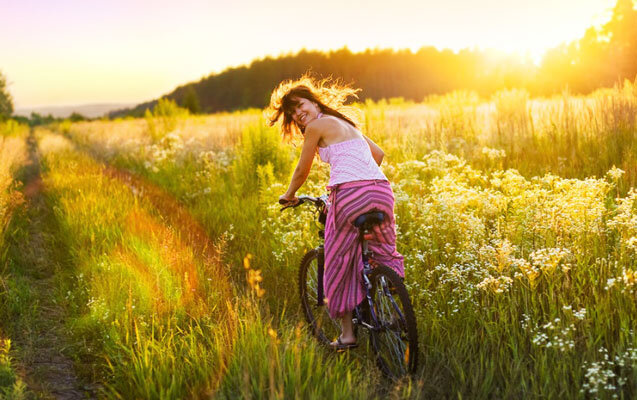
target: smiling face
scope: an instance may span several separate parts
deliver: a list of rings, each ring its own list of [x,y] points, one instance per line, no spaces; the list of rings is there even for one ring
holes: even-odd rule
[[[301,97],[295,97],[291,99],[291,103],[295,104],[291,110],[291,115],[293,120],[302,131],[303,131],[307,124],[317,118],[320,110],[317,104],[305,98]]]

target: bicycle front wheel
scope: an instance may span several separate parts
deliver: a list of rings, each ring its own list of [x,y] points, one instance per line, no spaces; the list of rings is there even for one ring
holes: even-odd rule
[[[302,306],[307,322],[309,323],[313,333],[321,343],[327,345],[338,337],[340,333],[340,324],[329,316],[326,304],[319,305],[318,300],[319,282],[318,269],[319,250],[315,249],[307,253],[302,259],[299,270],[299,286]]]
[[[372,286],[371,293],[377,321],[377,325],[371,332],[372,345],[375,352],[378,366],[385,375],[391,378],[398,378],[416,371],[418,359],[418,339],[415,315],[405,286],[399,275],[389,267],[381,265],[372,270],[369,276]]]

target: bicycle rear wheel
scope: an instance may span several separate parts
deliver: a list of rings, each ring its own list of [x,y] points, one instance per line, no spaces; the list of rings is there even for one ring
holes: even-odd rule
[[[385,375],[391,378],[398,378],[416,371],[418,360],[418,339],[415,315],[406,289],[399,275],[389,267],[381,265],[372,270],[368,277],[372,284],[371,295],[378,325],[377,329],[371,331],[372,346],[376,354],[376,361],[378,366]]]
[[[318,305],[318,262],[319,250],[315,249],[307,253],[302,259],[299,270],[299,286],[302,306],[307,322],[309,323],[313,333],[322,344],[328,344],[339,336],[340,332],[340,323],[329,316],[326,304]]]

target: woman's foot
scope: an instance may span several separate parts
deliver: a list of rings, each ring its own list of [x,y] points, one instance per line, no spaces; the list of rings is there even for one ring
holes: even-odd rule
[[[358,344],[355,337],[346,339],[339,336],[337,340],[330,343],[330,345],[334,350],[338,351],[342,351],[350,349],[355,348],[359,345]]]

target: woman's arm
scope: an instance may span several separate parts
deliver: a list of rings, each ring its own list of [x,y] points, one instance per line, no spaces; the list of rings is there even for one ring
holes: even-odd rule
[[[369,146],[372,154],[372,156],[378,165],[380,166],[384,157],[384,153],[383,150],[370,139],[367,136],[363,135]]]
[[[300,158],[298,162],[287,190],[284,195],[280,196],[280,200],[289,201],[287,202],[295,201],[295,193],[303,184],[307,178],[310,171],[321,135],[319,131],[311,125],[309,125],[306,130],[304,136],[305,136]]]

